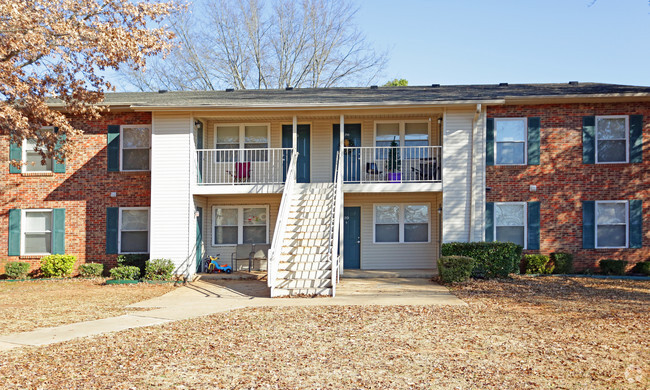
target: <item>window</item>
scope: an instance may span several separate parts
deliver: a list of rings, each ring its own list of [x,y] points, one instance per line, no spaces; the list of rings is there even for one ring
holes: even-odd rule
[[[599,163],[623,163],[627,162],[628,150],[629,124],[629,116],[596,116],[596,161]]]
[[[624,248],[628,246],[628,201],[596,201],[596,248]]]
[[[519,165],[526,164],[526,136],[527,118],[495,118],[496,165]]]
[[[269,145],[269,126],[265,124],[248,125],[242,124],[236,125],[215,125],[215,148],[224,150],[243,149],[255,149],[245,152],[245,156],[240,156],[239,153],[231,151],[218,152],[216,160],[218,162],[233,161],[233,157],[237,161],[267,161],[267,151],[257,149],[268,149]]]
[[[151,126],[147,125],[123,125],[121,128],[121,134],[120,138],[121,146],[121,171],[145,171],[150,170],[150,156],[151,134]]]
[[[120,208],[119,219],[119,253],[149,253],[149,208],[135,207],[137,208]]]
[[[25,139],[23,145],[23,160],[25,163],[23,166],[23,172],[52,172],[52,158],[45,159],[45,165],[42,164],[42,159],[41,155],[38,150],[45,150],[44,146],[37,146],[37,141],[33,139]]]
[[[252,206],[213,206],[213,246],[222,245],[231,245],[255,243],[256,244],[268,243],[268,206],[254,205]]]
[[[43,255],[52,253],[52,209],[45,210],[23,210],[24,223],[22,223],[23,235],[23,243],[22,254],[27,255]]]
[[[511,242],[526,248],[526,228],[527,224],[526,217],[526,203],[512,202],[506,203],[494,203],[494,217],[495,241],[506,242]]]
[[[374,205],[374,243],[424,243],[429,242],[430,230],[430,226],[429,205],[419,204],[392,204],[388,205]]]
[[[421,121],[417,122],[376,122],[375,147],[390,147],[394,141],[397,146],[404,146],[410,148],[404,149],[404,158],[408,159],[419,158],[428,158],[428,149],[424,148],[417,148],[429,146],[429,142],[430,134],[428,121]],[[376,159],[388,159],[389,150],[385,149],[377,149]]]

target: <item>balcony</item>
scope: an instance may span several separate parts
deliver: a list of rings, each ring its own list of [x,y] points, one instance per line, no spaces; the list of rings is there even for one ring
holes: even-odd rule
[[[344,183],[351,184],[378,183],[438,183],[442,182],[441,173],[441,166],[442,146],[390,146],[386,147],[344,147]]]
[[[197,150],[197,186],[216,185],[246,186],[257,185],[283,185],[291,158],[293,148],[265,148],[261,149],[203,149]]]

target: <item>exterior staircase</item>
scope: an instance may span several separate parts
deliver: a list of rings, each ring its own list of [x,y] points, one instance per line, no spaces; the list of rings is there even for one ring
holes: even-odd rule
[[[336,199],[336,185],[332,183],[296,183],[289,199],[290,205],[278,259],[278,268],[273,285],[272,296],[307,295],[333,295],[332,263],[330,234],[332,230],[333,217]]]

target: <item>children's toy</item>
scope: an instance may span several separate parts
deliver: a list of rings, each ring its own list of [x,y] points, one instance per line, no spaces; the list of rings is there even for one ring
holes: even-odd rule
[[[219,273],[223,272],[229,274],[233,272],[231,265],[218,265],[219,253],[215,257],[209,256],[204,259],[204,270],[209,273],[214,273],[215,271]]]

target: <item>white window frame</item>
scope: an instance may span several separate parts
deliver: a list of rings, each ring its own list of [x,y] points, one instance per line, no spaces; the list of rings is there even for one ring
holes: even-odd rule
[[[214,126],[213,137],[213,141],[214,149],[217,149],[217,132],[218,127],[239,127],[239,149],[245,149],[245,128],[248,126],[265,126],[267,130],[267,146],[266,150],[270,148],[271,141],[270,134],[270,123],[215,123]],[[227,148],[222,150],[228,150]]]
[[[418,203],[376,203],[372,205],[373,211],[373,243],[381,245],[389,244],[387,245],[402,244],[410,245],[417,244],[426,244],[431,243],[431,221],[432,215],[431,208],[431,204],[426,202],[420,202]],[[395,242],[377,242],[376,237],[376,224],[377,226],[376,217],[376,206],[399,206],[399,241]],[[404,226],[405,224],[404,217],[404,212],[405,206],[427,206],[428,213],[427,224],[427,241],[413,242],[405,242]]]
[[[431,120],[382,120],[374,122],[373,146],[377,148],[377,124],[386,124],[395,123],[399,125],[399,137],[400,147],[405,147],[405,128],[407,123],[426,123],[428,131],[428,146],[432,146],[431,133]]]
[[[503,166],[522,166],[527,165],[527,157],[528,123],[528,117],[510,117],[508,118],[494,118],[494,165]],[[523,141],[520,142],[524,144],[523,157],[523,163],[518,163],[506,164],[498,163],[498,151],[497,130],[497,121],[518,121],[523,122],[524,126],[524,134]],[[521,141],[508,141],[508,143],[515,143]]]
[[[629,163],[629,149],[630,145],[629,138],[629,115],[604,115],[602,116],[596,116],[595,119],[594,133],[595,145],[595,160],[596,164],[624,164]],[[623,117],[625,120],[625,145],[626,143],[625,152],[625,161],[601,162],[599,160],[598,149],[598,123],[599,119],[618,119]]]
[[[244,229],[243,212],[243,208],[265,208],[267,217],[266,224],[266,243],[256,243],[256,245],[269,244],[269,234],[270,222],[269,205],[259,205],[212,205],[211,235],[212,237],[211,242],[211,246],[216,247],[224,247],[247,244],[243,242],[243,227]],[[216,237],[214,231],[216,220],[216,209],[238,209],[237,238],[237,244],[233,244],[229,243],[225,244],[216,244]]]
[[[118,254],[146,254],[150,253],[150,248],[151,222],[151,218],[150,207],[119,207],[118,226]],[[123,252],[121,248],[122,219],[122,212],[126,210],[146,210],[148,215],[147,244],[147,252]]]
[[[43,171],[27,171],[27,153],[28,149],[33,150],[27,146],[27,139],[23,139],[21,152],[22,152],[21,158],[23,163],[21,169],[21,173],[34,173],[32,172],[41,173],[52,173],[54,168],[54,164],[55,162],[53,158],[50,158],[51,162],[51,169]],[[54,126],[43,126],[40,130],[54,131]]]
[[[53,209],[22,209],[21,212],[21,248],[20,250],[21,256],[43,256],[52,254],[47,252],[41,253],[25,253],[25,233],[28,233],[25,231],[26,221],[26,214],[30,212],[49,212],[51,217],[51,230],[49,231],[50,235],[50,247],[52,248],[54,241],[54,228]],[[49,233],[47,232],[28,232],[31,233]]]
[[[120,125],[120,146],[119,161],[120,171],[129,172],[147,172],[151,171],[151,164],[152,160],[151,156],[152,142],[152,126],[149,124],[130,124],[126,125]],[[124,128],[133,128],[131,127],[141,128],[145,128],[145,127],[149,129],[149,145],[148,149],[149,163],[149,169],[135,170],[131,169],[127,170],[123,169],[123,153],[125,149],[123,145],[124,136],[123,133]],[[143,150],[146,148],[125,148],[128,150]]]
[[[494,202],[495,209],[497,205],[523,205],[523,217],[524,239],[524,243],[523,250],[527,249],[528,228],[527,213],[528,215],[527,208],[527,202]],[[493,233],[494,241],[497,241],[497,223],[496,212],[495,210],[493,228]]]
[[[594,234],[595,248],[604,249],[610,249],[629,248],[629,202],[624,200],[608,200],[606,201],[595,201],[595,210],[594,214],[595,218],[594,223]],[[598,204],[619,204],[624,202],[625,206],[625,233],[626,237],[625,246],[600,246],[598,243]],[[615,226],[610,224],[607,226]]]

